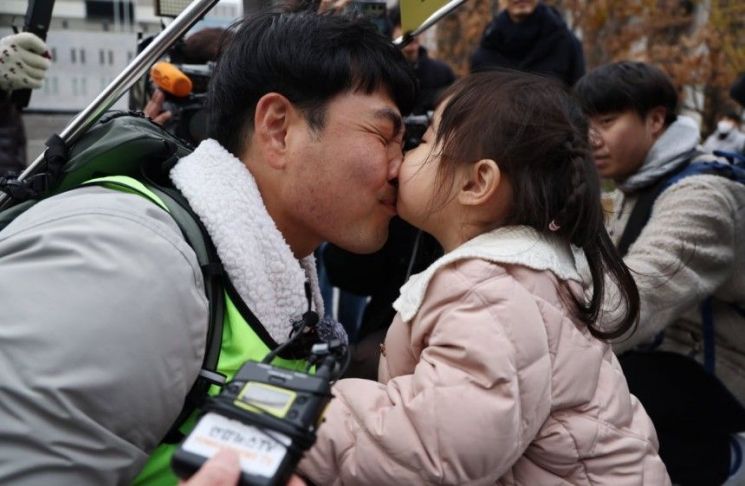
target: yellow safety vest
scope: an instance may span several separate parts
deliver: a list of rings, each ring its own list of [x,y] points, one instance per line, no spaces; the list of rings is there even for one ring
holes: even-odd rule
[[[271,350],[252,327],[261,324],[250,322],[244,317],[226,292],[225,297],[225,314],[223,324],[221,352],[218,361],[217,371],[226,376],[228,381],[232,379],[242,365],[248,360],[259,361]],[[133,482],[134,485],[161,486],[174,485],[178,484],[178,479],[172,471],[170,465],[171,458],[176,446],[172,444],[162,444],[154,450],[145,466]],[[168,208],[159,197],[138,180],[125,176],[110,176],[86,182],[117,190],[130,192],[147,198],[168,212]],[[271,364],[292,370],[304,370],[307,364],[306,360],[288,360],[277,358]],[[195,426],[196,412],[179,429],[186,435]],[[216,386],[212,386],[209,391],[209,395],[216,395],[220,389]],[[143,397],[143,399],[157,399],[157,397]]]

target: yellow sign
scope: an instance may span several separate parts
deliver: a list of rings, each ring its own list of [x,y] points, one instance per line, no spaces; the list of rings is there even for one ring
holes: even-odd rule
[[[448,3],[448,0],[400,0],[400,5],[402,28],[402,33],[411,32],[417,28],[436,11],[443,6]]]

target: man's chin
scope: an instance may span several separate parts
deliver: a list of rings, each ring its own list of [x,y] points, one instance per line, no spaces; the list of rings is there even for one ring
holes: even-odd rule
[[[608,166],[604,166],[596,165],[598,174],[601,178],[615,180],[618,176],[618,171],[613,170],[613,168]]]

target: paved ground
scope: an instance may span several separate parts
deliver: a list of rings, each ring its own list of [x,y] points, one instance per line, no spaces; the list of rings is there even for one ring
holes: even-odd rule
[[[49,136],[55,133],[60,133],[74,117],[74,114],[50,114],[24,113],[23,118],[26,131],[27,141],[27,158],[29,164],[44,150],[44,143]]]

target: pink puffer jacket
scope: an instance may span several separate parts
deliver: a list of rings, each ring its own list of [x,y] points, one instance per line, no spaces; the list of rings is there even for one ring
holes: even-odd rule
[[[387,335],[380,364],[380,383],[351,379],[338,382],[317,441],[301,464],[300,471],[318,485],[495,485],[645,485],[662,486],[671,484],[659,455],[655,429],[639,402],[631,394],[610,346],[592,337],[586,328],[569,314],[569,287],[549,271],[536,271],[520,265],[498,264],[478,259],[463,259],[438,269],[428,284],[421,306],[409,323],[397,315]]]

